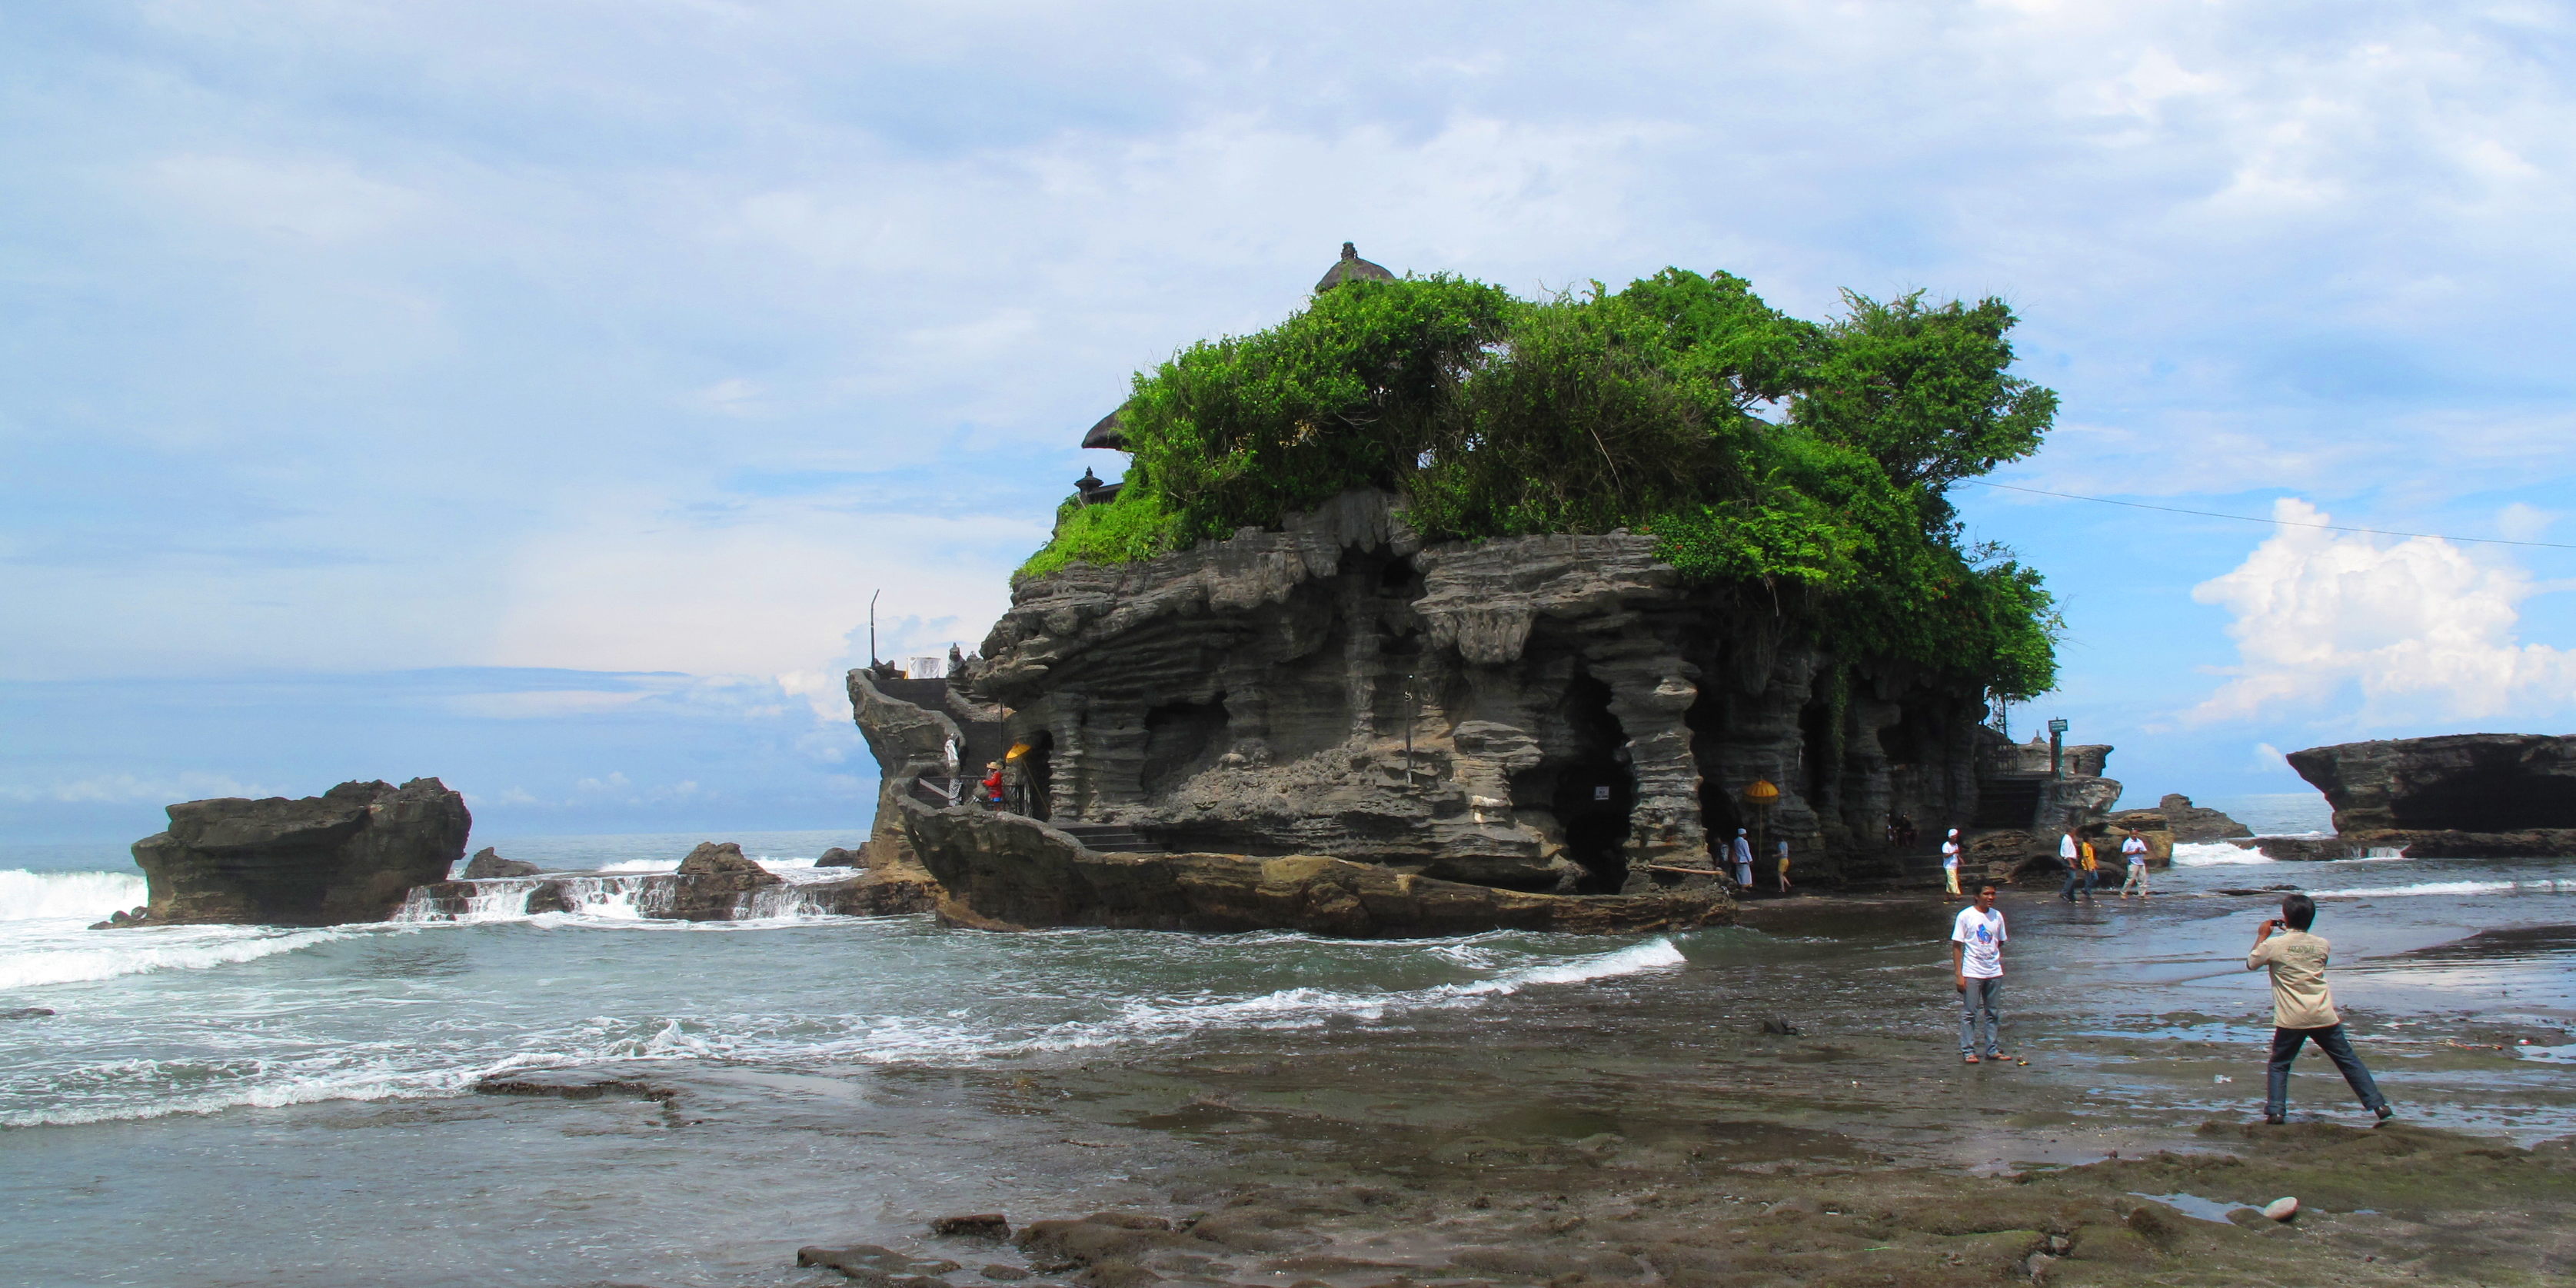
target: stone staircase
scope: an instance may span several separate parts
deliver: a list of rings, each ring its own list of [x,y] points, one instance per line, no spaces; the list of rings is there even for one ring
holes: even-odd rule
[[[1058,829],[1072,836],[1086,848],[1100,853],[1164,853],[1162,847],[1148,840],[1126,825],[1108,824],[1062,824]]]

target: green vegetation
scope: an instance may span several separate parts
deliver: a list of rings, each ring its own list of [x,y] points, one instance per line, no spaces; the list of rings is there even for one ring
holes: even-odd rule
[[[1846,293],[1844,316],[1820,325],[1772,310],[1740,278],[1670,269],[1620,290],[1528,302],[1481,283],[1446,277],[1343,284],[1268,331],[1196,344],[1137,379],[1121,420],[1135,460],[1114,503],[1063,510],[1054,537],[1019,573],[1039,577],[1075,562],[1115,564],[1278,521],[1355,486],[1398,491],[1426,537],[1461,538],[1624,529],[1658,537],[1660,554],[1697,581],[1732,584],[1849,657],[1894,657],[1974,680],[2005,699],[2031,698],[2053,686],[2057,615],[2038,575],[1994,547],[1964,548],[1947,487],[2035,451],[2057,408],[2053,392],[2009,375],[2011,311],[2001,302],[1927,304],[1919,293],[1884,302]]]

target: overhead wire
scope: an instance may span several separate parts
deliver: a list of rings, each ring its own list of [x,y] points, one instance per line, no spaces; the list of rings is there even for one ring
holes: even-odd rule
[[[2048,490],[1976,479],[1960,480],[1984,487],[2154,511],[2262,524],[2401,537],[2549,549],[2576,550],[2576,544],[2456,536],[2408,532],[2250,516],[2150,504]]]

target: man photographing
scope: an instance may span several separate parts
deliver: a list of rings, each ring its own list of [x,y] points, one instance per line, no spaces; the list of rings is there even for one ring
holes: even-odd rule
[[[2312,1040],[2336,1066],[2363,1105],[2384,1121],[2394,1112],[2349,1044],[2324,977],[2330,946],[2327,940],[2308,932],[2317,911],[2312,897],[2294,892],[2282,900],[2280,917],[2262,922],[2247,960],[2247,970],[2269,967],[2274,1003],[2275,1029],[2271,1046],[2264,1118],[2269,1125],[2285,1123],[2289,1072],[2304,1043]]]

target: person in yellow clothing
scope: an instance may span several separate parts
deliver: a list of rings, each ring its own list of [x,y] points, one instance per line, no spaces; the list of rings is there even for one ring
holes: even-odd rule
[[[2262,922],[2247,960],[2247,970],[2269,968],[2273,998],[2275,1028],[2270,1051],[2264,1117],[2267,1124],[2285,1123],[2287,1087],[2291,1067],[2304,1042],[2313,1041],[2335,1065],[2362,1104],[2381,1120],[2391,1119],[2394,1111],[2350,1046],[2324,976],[2330,949],[2329,941],[2308,932],[2317,911],[2312,897],[2294,892],[2282,900],[2280,917]]]
[[[2093,901],[2099,873],[2099,861],[2091,838],[2080,839],[2080,867],[2082,875],[2083,898],[2088,902]]]

